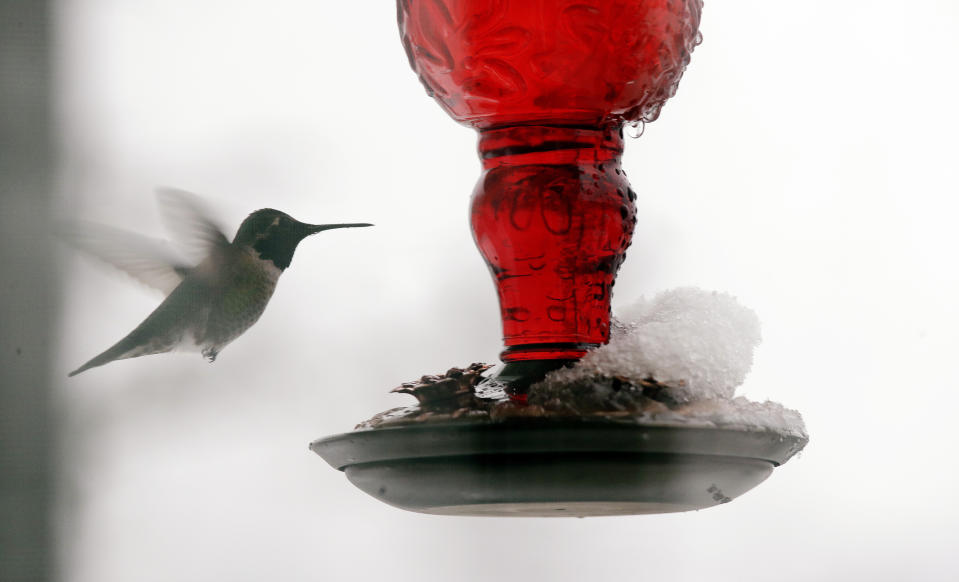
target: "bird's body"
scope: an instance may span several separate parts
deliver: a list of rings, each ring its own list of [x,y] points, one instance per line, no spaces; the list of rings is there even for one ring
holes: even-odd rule
[[[117,259],[118,252],[94,252],[128,272],[146,280],[145,273],[150,273],[150,280],[174,281],[175,286],[163,302],[137,327],[113,346],[68,375],[73,376],[86,370],[117,360],[178,350],[199,351],[212,362],[223,348],[250,328],[261,316],[274,292],[279,277],[289,265],[296,246],[305,237],[320,231],[335,228],[371,226],[365,223],[311,225],[299,222],[280,211],[264,209],[253,213],[244,221],[231,244],[213,224],[198,214],[194,216],[206,248],[205,258],[193,268],[172,264],[163,265],[151,260],[144,265],[141,259],[133,269],[130,260]]]

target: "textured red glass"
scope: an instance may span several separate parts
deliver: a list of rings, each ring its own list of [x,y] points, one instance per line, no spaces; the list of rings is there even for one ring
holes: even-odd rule
[[[474,237],[497,282],[506,347],[503,359],[564,359],[582,356],[586,348],[608,341],[610,296],[615,274],[624,258],[635,222],[635,197],[620,166],[622,139],[618,129],[586,129],[531,126],[519,126],[482,132],[479,147],[484,169],[473,195],[471,216]]]
[[[699,37],[700,0],[398,0],[398,24],[410,63],[428,92],[454,119],[479,130],[483,172],[472,196],[473,235],[497,282],[506,348],[502,356],[505,361],[578,358],[590,347],[609,341],[610,292],[635,226],[634,195],[621,169],[622,127],[627,122],[652,121],[675,90]]]
[[[611,123],[655,119],[663,103],[673,95],[698,39],[702,0],[398,0],[398,20],[403,43],[411,64],[427,90],[454,119],[478,128],[522,124],[602,126]]]

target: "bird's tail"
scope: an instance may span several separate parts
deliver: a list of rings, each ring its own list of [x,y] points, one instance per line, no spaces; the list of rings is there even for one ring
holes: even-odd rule
[[[136,329],[111,347],[68,374],[68,377],[72,377],[87,370],[104,365],[113,361],[151,354],[172,351],[173,343],[161,345],[155,344],[151,345],[145,341],[141,327]]]
[[[68,374],[68,377],[72,377],[89,369],[101,366],[117,359],[121,359],[126,348],[122,346],[123,342],[121,341]]]
[[[68,372],[68,377],[72,377],[89,369],[95,367],[100,366],[106,363],[105,361],[97,363],[96,358],[91,360],[79,368],[69,373]]]

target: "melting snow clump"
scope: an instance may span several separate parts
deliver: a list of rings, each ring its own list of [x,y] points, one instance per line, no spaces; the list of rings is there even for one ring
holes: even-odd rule
[[[588,353],[577,366],[555,372],[549,378],[556,382],[569,382],[590,377],[614,377],[635,382],[651,379],[673,388],[680,400],[699,398],[731,398],[752,366],[753,350],[761,339],[759,319],[753,311],[743,306],[732,295],[687,287],[663,292],[649,300],[642,299],[627,308],[619,317],[609,343]]]
[[[761,342],[760,322],[756,314],[729,294],[686,287],[663,292],[649,300],[642,299],[624,310],[616,319],[609,343],[589,352],[574,366],[552,372],[541,382],[531,387],[530,400],[549,409],[558,406],[572,412],[586,413],[617,412],[648,421],[687,422],[775,429],[781,432],[806,435],[800,414],[773,402],[755,403],[742,397],[734,398],[735,390],[744,380],[752,365],[754,348]]]

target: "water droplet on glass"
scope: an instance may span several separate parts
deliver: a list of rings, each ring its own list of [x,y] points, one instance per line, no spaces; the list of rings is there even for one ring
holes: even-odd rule
[[[648,108],[646,112],[643,116],[643,121],[650,123],[658,119],[662,108],[664,104],[664,101],[654,104]],[[678,87],[678,81],[671,86],[671,91],[670,96],[674,95],[677,85]]]
[[[628,136],[634,139],[641,137],[644,132],[645,128],[645,121],[640,120],[628,122],[625,132]]]

